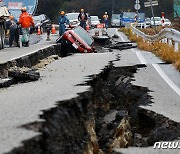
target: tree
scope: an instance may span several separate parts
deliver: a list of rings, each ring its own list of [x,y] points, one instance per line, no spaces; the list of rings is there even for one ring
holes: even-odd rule
[[[37,14],[41,14],[43,13],[47,15],[53,22],[57,22],[60,10],[64,10],[66,12],[70,12],[74,10],[75,12],[79,12],[81,8],[84,8],[86,12],[90,13],[92,15],[97,15],[101,18],[105,11],[109,12],[108,13],[110,17],[111,16],[112,10],[112,0],[39,0],[38,11],[37,9]],[[155,6],[154,9],[155,16],[161,16],[161,12],[164,11],[167,18],[173,19],[173,0],[159,0],[159,6]],[[134,7],[135,3],[135,0],[114,0],[115,4],[114,11],[114,13],[120,13],[124,11],[135,11]],[[145,13],[147,17],[151,17],[151,12],[150,8],[145,8],[144,6],[144,2],[148,0],[140,0],[141,10],[140,8],[139,12],[143,12]],[[179,5],[180,1],[180,0],[175,0]]]

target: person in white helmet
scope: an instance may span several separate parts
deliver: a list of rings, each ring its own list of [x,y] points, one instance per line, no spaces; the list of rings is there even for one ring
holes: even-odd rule
[[[104,23],[107,30],[108,27],[108,17],[109,19],[108,14],[106,11],[105,14],[103,15]]]

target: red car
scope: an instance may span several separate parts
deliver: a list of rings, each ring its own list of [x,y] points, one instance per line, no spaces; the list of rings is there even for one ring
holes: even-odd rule
[[[66,53],[72,52],[89,53],[94,52],[94,48],[92,46],[94,42],[93,38],[86,32],[88,31],[85,31],[82,27],[78,26],[71,30],[66,31],[63,35],[59,40],[58,42],[57,40],[57,43],[61,42],[62,46],[63,49],[61,50],[65,50],[65,49],[68,51],[62,51],[64,52],[68,52]]]

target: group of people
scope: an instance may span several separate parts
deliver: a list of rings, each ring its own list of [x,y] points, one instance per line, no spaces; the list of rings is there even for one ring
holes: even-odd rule
[[[69,25],[71,27],[69,20],[67,17],[66,15],[65,17],[65,12],[63,11],[60,12],[59,21],[59,34],[60,36],[63,35],[63,34],[66,30],[66,25]],[[88,19],[88,17],[84,10],[85,9],[81,9],[79,15],[78,14],[78,19],[80,22],[80,26],[86,30],[86,23]],[[107,30],[108,26],[108,17],[109,19],[107,12],[105,12],[105,14],[103,16],[105,27]]]
[[[59,35],[61,36],[66,30],[66,25],[69,25],[71,27],[69,20],[67,17],[66,15],[65,17],[65,12],[63,11],[60,12],[59,21]],[[87,15],[84,11],[84,9],[81,9],[81,10],[78,16],[78,20],[80,21],[80,26],[86,30],[86,21],[88,20],[88,16]]]
[[[34,27],[34,22],[32,16],[29,14],[28,13],[26,7],[23,7],[21,10],[22,13],[21,14],[19,18],[19,21],[16,20],[13,15],[11,15],[9,16],[9,20],[7,20],[5,24],[6,32],[6,36],[9,36],[9,47],[12,47],[13,43],[15,43],[15,46],[20,47],[20,43],[19,38],[20,33],[19,26],[21,25],[22,32],[22,36],[21,40],[22,42],[22,46],[27,47],[29,46],[30,34],[30,28],[31,26]]]
[[[12,47],[13,43],[14,42],[15,42],[15,46],[20,47],[19,35],[20,31],[19,29],[19,25],[21,25],[22,33],[22,39],[21,37],[22,46],[27,47],[29,46],[30,34],[30,27],[33,27],[34,30],[34,22],[32,16],[29,14],[28,13],[26,7],[22,7],[21,12],[22,12],[19,18],[19,22],[18,20],[17,22],[13,15],[11,15],[9,16],[9,20],[6,21],[6,35],[9,36],[9,46]],[[66,30],[66,25],[68,25],[71,27],[69,20],[65,15],[65,12],[63,11],[60,12],[59,21],[59,33],[60,37]],[[81,9],[79,15],[78,14],[78,19],[80,22],[80,26],[86,30],[86,23],[88,19],[88,17],[84,10],[85,9]],[[105,14],[103,16],[105,27],[108,28],[108,15],[106,11]]]

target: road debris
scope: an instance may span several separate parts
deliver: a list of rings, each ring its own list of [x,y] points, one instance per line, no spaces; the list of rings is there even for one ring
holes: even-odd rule
[[[0,88],[8,87],[14,83],[14,82],[13,78],[3,78],[5,79],[0,79]]]
[[[17,68],[9,70],[8,72],[8,76],[12,78],[17,82],[22,81],[35,81],[39,79],[40,78],[40,74],[41,73],[37,72],[37,70],[26,68],[18,68],[17,66]]]

